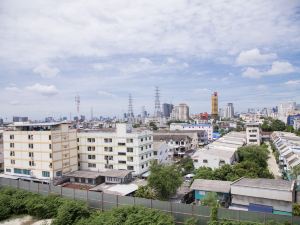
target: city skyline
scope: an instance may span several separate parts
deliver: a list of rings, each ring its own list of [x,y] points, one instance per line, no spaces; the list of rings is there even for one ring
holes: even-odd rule
[[[155,1],[138,3],[118,1],[82,1],[72,2],[2,1],[0,19],[0,99],[1,103],[0,118],[10,118],[14,115],[40,119],[49,116],[68,116],[77,113],[73,97],[80,95],[80,114],[89,115],[92,106],[94,115],[122,116],[128,109],[128,93],[132,95],[134,113],[140,115],[141,107],[145,106],[147,111],[152,114],[154,110],[154,90],[157,85],[161,92],[160,103],[171,103],[175,105],[185,103],[190,107],[191,113],[210,112],[210,95],[217,90],[219,97],[219,108],[224,106],[229,102],[233,103],[236,111],[245,111],[249,108],[272,107],[287,101],[300,101],[300,89],[299,66],[300,50],[299,1],[251,1],[241,4],[237,1],[233,1],[229,4],[224,1],[214,2],[192,3],[188,1]]]

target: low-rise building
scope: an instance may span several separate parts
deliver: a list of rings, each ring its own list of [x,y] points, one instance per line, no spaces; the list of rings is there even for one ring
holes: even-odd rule
[[[213,128],[212,124],[197,124],[179,123],[171,123],[170,126],[170,131],[180,130],[189,131],[201,131],[205,132],[206,141],[212,141],[213,139]]]
[[[3,135],[4,145],[4,164],[5,174],[12,175],[28,179],[53,180],[61,177],[65,174],[74,171],[78,170],[76,133],[75,129],[70,128],[70,124],[62,122],[63,123],[27,123],[19,122],[11,125],[5,130]]]
[[[230,188],[231,182],[229,181],[212,180],[200,179],[195,179],[192,184],[190,188],[190,189],[194,191],[194,195],[195,201],[198,205],[207,195],[207,194],[212,192],[217,194],[219,202],[223,205],[227,207],[229,206],[230,202]]]
[[[271,207],[273,214],[292,213],[292,205],[295,200],[295,182],[277,179],[257,179],[241,178],[231,184],[231,190],[232,204],[238,206],[245,207],[251,210],[251,205],[258,205],[269,210]]]
[[[159,164],[168,164],[172,162],[172,149],[169,148],[169,146],[166,141],[155,141],[154,139],[153,146],[153,150],[154,160]]]
[[[255,122],[251,122],[246,124],[246,131],[247,145],[259,145],[261,144],[261,140],[262,138],[261,133],[260,124]]]
[[[226,164],[232,164],[237,160],[236,152],[238,148],[243,146],[246,142],[246,137],[245,132],[231,132],[211,143],[203,148],[199,149],[193,154],[192,158],[196,169],[202,166],[209,167],[215,169],[220,167]]]
[[[138,176],[148,171],[150,166],[150,162],[154,159],[153,148],[153,135],[152,131],[146,129],[134,128],[128,124],[120,124],[116,124],[116,128],[110,128],[94,130],[80,130],[77,135],[78,139],[79,166],[80,170],[101,171],[108,169],[121,170],[131,170],[134,176]]]

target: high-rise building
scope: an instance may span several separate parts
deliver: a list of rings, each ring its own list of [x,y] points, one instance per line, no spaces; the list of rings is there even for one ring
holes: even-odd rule
[[[227,104],[224,111],[224,117],[227,118],[233,118],[234,116],[234,110],[233,103],[227,103]]]
[[[55,123],[18,123],[5,130],[3,135],[4,145],[4,169],[5,174],[31,178],[35,178],[48,181],[62,176],[67,173],[78,170],[77,148],[76,129],[71,129],[68,123]]]
[[[155,104],[154,117],[158,117],[157,118],[162,116],[161,110],[160,99],[160,92],[158,87],[156,87],[155,92]]]
[[[163,116],[167,118],[169,118],[171,114],[174,107],[174,105],[172,104],[165,103],[162,105],[163,111]]]
[[[172,109],[171,117],[173,120],[188,121],[190,119],[189,114],[189,106],[183,103],[179,104],[178,106],[174,106],[173,111]]]
[[[215,92],[211,95],[211,114],[212,118],[216,119],[218,116],[218,94],[219,93]]]

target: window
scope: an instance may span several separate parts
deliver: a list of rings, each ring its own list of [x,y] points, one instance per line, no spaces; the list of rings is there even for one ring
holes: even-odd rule
[[[104,147],[104,151],[108,152],[112,152],[113,150],[113,148],[111,147]]]
[[[134,170],[134,166],[127,166],[127,170]]]
[[[112,139],[110,138],[104,138],[104,142],[107,143],[112,143]]]
[[[50,172],[46,171],[42,171],[42,176],[45,177],[50,177]]]
[[[51,160],[52,156],[52,153],[49,153],[49,157]]]
[[[127,152],[133,152],[133,148],[127,148]]]
[[[96,168],[96,164],[94,163],[88,163],[88,167],[91,168]]]
[[[56,176],[62,176],[62,171],[57,171],[56,174]]]
[[[28,135],[28,140],[33,140],[33,135]]]
[[[35,165],[34,161],[29,161],[29,166],[35,166]]]
[[[155,154],[153,155],[157,155],[157,151],[152,152]]]
[[[10,148],[14,148],[14,143],[10,143]]]
[[[225,160],[220,160],[219,165],[224,165],[225,164]]]
[[[78,159],[80,159],[80,154],[77,155]]]
[[[127,143],[133,143],[133,139],[127,139]]]
[[[33,152],[29,152],[29,157],[34,157],[34,153]]]
[[[140,166],[143,168],[141,169],[144,169],[144,165]]]
[[[94,143],[95,142],[95,138],[87,138],[87,142],[91,142]]]
[[[89,184],[93,184],[93,179],[89,178],[88,177],[88,182]]]
[[[49,135],[49,140],[51,140],[51,135]]]
[[[151,148],[151,144],[147,147],[150,148]]]
[[[95,159],[96,158],[95,155],[88,155],[88,159]]]
[[[118,152],[118,155],[126,155],[126,152]]]
[[[133,162],[133,157],[127,157],[127,161],[132,162]]]
[[[11,160],[11,164],[15,164],[15,160]]]
[[[104,159],[107,160],[113,160],[113,156],[104,156]]]
[[[123,161],[119,160],[118,163],[121,164],[126,164],[126,161]]]
[[[143,142],[143,138],[141,138],[141,142]]]
[[[15,156],[15,152],[14,151],[10,151],[10,156]]]
[[[11,169],[8,169],[7,167],[6,172],[11,172]]]
[[[250,137],[256,137],[256,135],[250,135]]]
[[[14,139],[14,135],[10,135],[10,140],[13,140]]]
[[[77,142],[79,142],[79,138],[77,138]]]
[[[87,149],[89,151],[95,151],[95,146],[88,146]]]
[[[79,183],[79,178],[75,177],[75,182],[78,183]]]
[[[79,146],[77,146],[77,150],[79,150]]]
[[[49,149],[52,149],[52,145],[50,143],[49,145]]]
[[[196,159],[192,161],[197,162],[199,161]]]
[[[108,169],[113,169],[113,165],[105,164],[105,168]]]
[[[17,168],[14,168],[14,173],[17,174],[22,174],[22,170]]]
[[[143,147],[140,147],[141,150],[143,150]]]
[[[31,143],[27,145],[29,146],[28,147],[31,149],[33,149],[33,144]]]
[[[141,160],[145,159],[144,158],[144,156],[141,156]]]
[[[123,143],[118,143],[118,146],[125,146],[127,144]]]
[[[49,168],[52,168],[52,163],[49,163]]]

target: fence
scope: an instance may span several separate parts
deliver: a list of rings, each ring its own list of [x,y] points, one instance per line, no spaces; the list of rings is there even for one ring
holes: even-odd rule
[[[121,196],[85,190],[81,190],[45,184],[31,182],[6,178],[0,178],[0,186],[9,186],[44,195],[55,194],[59,195],[62,197],[68,198],[76,200],[86,201],[89,207],[102,210],[103,211],[109,210],[115,207],[137,205],[159,210],[170,214],[174,217],[177,224],[182,224],[187,219],[193,216],[198,219],[198,225],[207,224],[210,218],[210,208],[205,206],[200,206],[191,204],[175,203],[165,201],[153,200],[141,198],[125,196]],[[218,219],[226,219],[236,221],[247,221],[260,222],[265,224],[269,221],[288,222],[293,225],[300,225],[300,217],[296,217],[255,212],[231,210],[223,208],[219,208],[218,213]]]

